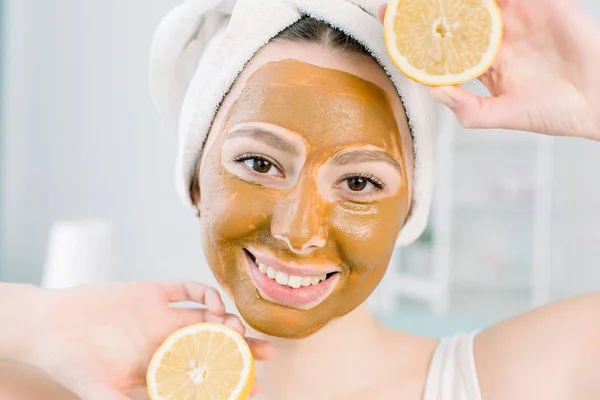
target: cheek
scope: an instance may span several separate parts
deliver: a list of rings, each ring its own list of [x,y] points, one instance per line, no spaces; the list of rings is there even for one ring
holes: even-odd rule
[[[202,174],[200,183],[201,199],[201,219],[208,240],[233,241],[246,238],[256,231],[269,224],[271,212],[273,205],[269,200],[269,196],[258,196],[257,193],[261,188],[240,179],[226,171],[224,167],[213,163],[207,165]]]
[[[406,194],[402,194],[381,200],[375,204],[363,205],[338,204],[334,209],[332,224],[333,232],[339,250],[351,269],[364,272],[381,268],[385,270],[391,257],[399,231],[408,213],[408,198]]]

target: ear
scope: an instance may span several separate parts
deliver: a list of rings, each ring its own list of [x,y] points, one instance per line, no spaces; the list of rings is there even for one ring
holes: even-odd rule
[[[201,196],[200,192],[199,177],[195,176],[190,187],[190,196],[192,203],[193,203],[197,210],[197,215],[199,218],[200,214],[200,204]]]

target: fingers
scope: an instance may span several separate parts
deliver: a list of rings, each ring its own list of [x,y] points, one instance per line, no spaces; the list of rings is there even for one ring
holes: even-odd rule
[[[434,99],[452,110],[460,124],[466,128],[478,129],[499,128],[511,129],[514,124],[513,119],[518,115],[512,103],[504,97],[480,97],[473,94],[458,86],[439,87],[430,89],[430,94]]]
[[[257,395],[260,391],[260,382],[257,380],[255,380],[253,384],[252,390],[250,396],[251,397],[253,397]]]
[[[496,0],[497,5],[502,9],[503,8],[507,7],[512,1],[513,0]]]
[[[119,391],[118,391],[102,384],[88,384],[73,391],[83,400],[129,400],[131,399]]]
[[[255,359],[259,361],[264,361],[271,357],[272,350],[272,346],[266,341],[253,338],[246,338],[246,342],[247,342],[252,352]]]
[[[387,9],[387,4],[383,4],[385,5],[381,5],[378,9],[377,16],[381,23],[382,22],[383,24],[385,17],[385,13]]]
[[[173,282],[169,283],[163,283],[161,284],[163,288],[167,293],[170,302],[176,302],[193,301],[205,305],[210,312],[216,315],[225,315],[225,306],[218,292],[215,288],[195,282]]]
[[[232,314],[216,315],[212,313],[207,309],[197,308],[174,308],[173,311],[180,317],[181,327],[203,322],[210,322],[222,324],[230,326],[242,335],[246,334],[244,326],[238,317]]]

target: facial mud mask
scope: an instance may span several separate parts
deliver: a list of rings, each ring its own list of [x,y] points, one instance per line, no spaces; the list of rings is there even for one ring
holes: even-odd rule
[[[250,75],[237,99],[231,105],[212,145],[206,151],[199,174],[199,205],[205,251],[210,267],[220,283],[233,298],[243,318],[254,328],[269,335],[290,338],[302,338],[312,334],[332,320],[348,313],[365,301],[383,277],[392,254],[397,235],[409,211],[409,189],[398,124],[385,91],[375,84],[350,73],[293,60],[266,63]]]

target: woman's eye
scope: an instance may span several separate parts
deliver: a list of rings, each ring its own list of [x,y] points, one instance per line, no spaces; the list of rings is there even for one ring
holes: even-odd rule
[[[339,185],[343,189],[349,192],[353,192],[357,194],[366,194],[371,193],[375,191],[381,190],[386,186],[376,178],[372,176],[365,176],[357,175],[355,176],[350,176],[343,178]]]
[[[275,162],[261,156],[248,154],[239,157],[234,160],[236,162],[244,165],[244,167],[250,170],[254,173],[271,176],[282,176],[282,171]]]
[[[266,174],[270,172],[272,168],[274,168],[273,164],[270,162],[264,159],[256,158],[252,158],[244,161],[245,164],[250,168],[257,172],[262,174]]]
[[[369,184],[374,185],[365,178],[359,177],[353,177],[351,178],[346,179],[346,183],[348,187],[351,191],[354,191],[359,192],[364,190]]]

